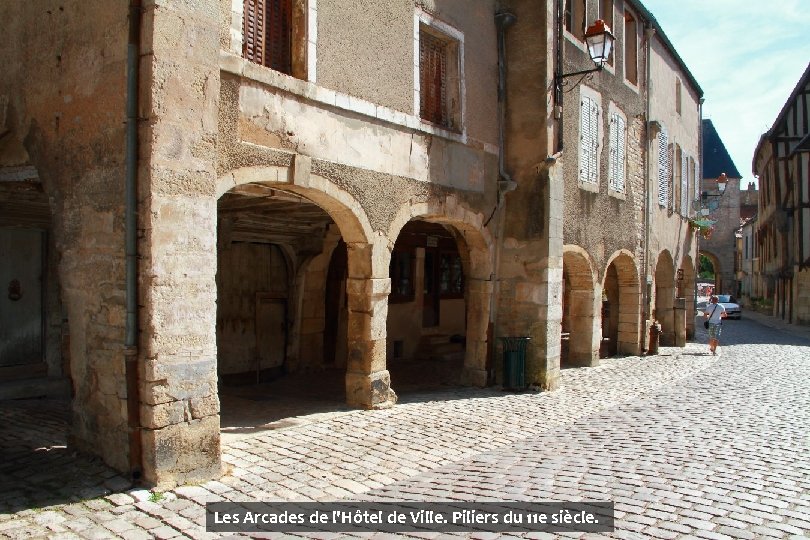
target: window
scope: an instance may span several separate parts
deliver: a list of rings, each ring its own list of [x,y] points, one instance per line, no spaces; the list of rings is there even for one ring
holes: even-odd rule
[[[601,0],[600,7],[600,18],[613,30],[613,18],[614,0]]]
[[[243,31],[243,55],[246,59],[284,73],[291,74],[292,70],[292,0],[244,0]]]
[[[303,79],[307,78],[307,28],[305,0],[243,0],[243,32],[242,55],[247,60],[295,77]]]
[[[579,179],[582,183],[598,185],[598,148],[599,144],[598,139],[600,110],[599,106],[595,100],[587,96],[582,96],[581,101],[580,151],[580,170]]]
[[[609,27],[615,34],[613,13],[614,9],[614,0],[600,0],[600,17]],[[608,64],[612,66],[614,63],[614,59],[615,53],[610,55],[608,62]]]
[[[585,0],[566,0],[564,18],[565,30],[581,41],[584,41],[585,27],[585,13],[586,9]]]
[[[419,103],[420,115],[422,119],[448,129],[459,130],[461,123],[459,42],[452,38],[425,24],[420,24],[419,39]]]
[[[439,289],[441,298],[462,298],[464,293],[464,281],[462,263],[459,254],[455,253],[442,253],[440,258],[439,277]]]
[[[634,85],[638,85],[638,77],[637,54],[638,50],[637,37],[637,25],[635,17],[631,13],[626,11],[624,15],[624,67],[625,79]]]
[[[391,278],[391,293],[389,297],[389,303],[398,303],[414,301],[414,281],[413,277],[414,259],[415,259],[413,250],[405,250],[395,249],[392,253],[389,269],[389,274]]]
[[[676,79],[675,94],[675,105],[677,114],[681,115],[682,107],[681,103],[682,95],[682,84],[680,79]]]
[[[670,163],[669,158],[669,152],[668,135],[665,129],[662,127],[658,135],[658,201],[660,206],[667,207],[669,202]]]
[[[626,121],[619,113],[612,113],[610,121],[610,132],[609,136],[610,140],[608,176],[609,184],[609,188],[616,191],[623,192],[625,188],[626,166]]]

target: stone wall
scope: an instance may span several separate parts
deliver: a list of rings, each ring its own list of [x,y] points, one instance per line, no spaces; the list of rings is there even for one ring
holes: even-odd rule
[[[101,455],[108,463],[121,470],[129,469],[123,346],[124,336],[124,276],[123,193],[124,161],[125,73],[127,49],[127,4],[96,1],[47,1],[31,3],[2,3],[0,17],[5,23],[0,41],[0,62],[3,66],[0,94],[8,98],[6,127],[28,155],[39,176],[51,206],[54,253],[52,262],[58,265],[61,296],[69,327],[71,368],[74,395],[72,444]]]

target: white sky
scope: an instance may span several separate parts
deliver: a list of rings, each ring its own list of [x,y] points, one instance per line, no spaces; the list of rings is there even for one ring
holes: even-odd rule
[[[704,118],[711,118],[742,177],[742,188],[752,179],[751,166],[753,153],[761,135],[769,129],[810,61],[810,0],[642,0],[658,21],[704,92]]]

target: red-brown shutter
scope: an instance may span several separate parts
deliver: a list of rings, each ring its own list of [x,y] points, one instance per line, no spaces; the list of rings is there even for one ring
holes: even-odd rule
[[[244,0],[243,31],[243,57],[251,61],[288,74],[291,72],[292,4],[292,0]]]
[[[442,125],[447,125],[446,88],[446,78],[447,46],[445,42],[423,31],[420,35],[420,114],[422,118],[431,122]]]
[[[243,57],[252,62],[264,65],[265,7],[265,0],[244,0],[243,27]]]

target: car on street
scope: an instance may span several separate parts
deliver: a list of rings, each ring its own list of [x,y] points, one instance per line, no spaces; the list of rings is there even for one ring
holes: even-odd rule
[[[724,307],[726,311],[726,318],[731,319],[741,319],[742,311],[741,307],[736,301],[735,297],[731,295],[717,295],[718,299],[718,303]],[[698,317],[702,316],[707,310],[711,310],[711,303],[703,301],[696,304],[697,314]]]

